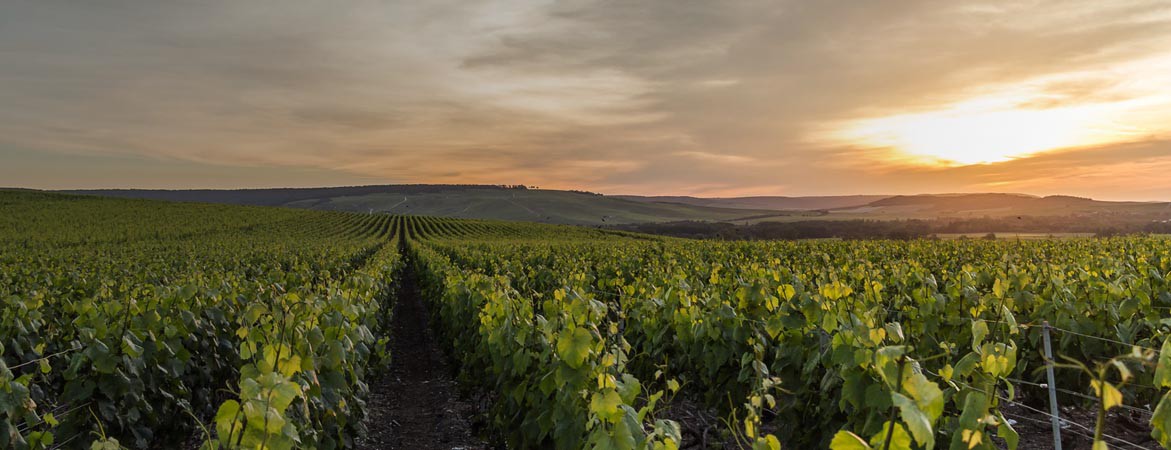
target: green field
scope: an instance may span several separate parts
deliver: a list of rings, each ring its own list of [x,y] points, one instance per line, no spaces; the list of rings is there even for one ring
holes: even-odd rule
[[[1089,238],[1095,235],[1092,233],[1031,233],[1009,232],[997,232],[993,231],[988,233],[942,233],[934,235],[941,239],[985,239],[990,234],[999,240],[1034,240],[1057,239],[1066,239]]]
[[[376,194],[338,197],[325,200],[308,200],[290,203],[285,206],[344,211],[372,211],[384,213],[535,222],[584,225],[617,224],[687,220],[724,221],[771,213],[771,211],[699,206],[664,203],[643,203],[589,194],[561,191],[527,190],[464,190],[457,192],[445,192],[406,194]]]
[[[681,240],[581,227],[513,222],[119,199],[0,190],[0,448],[149,448],[265,449],[362,447],[363,437],[377,430],[377,389],[391,389],[376,374],[413,361],[396,358],[393,325],[406,301],[421,301],[437,345],[458,371],[462,390],[484,393],[486,440],[505,448],[612,449],[746,448],[759,449],[1029,449],[1052,443],[1043,413],[1049,409],[1041,339],[1048,329],[1059,361],[1054,380],[1070,428],[1069,448],[1128,448],[1119,438],[1143,448],[1167,448],[1171,436],[1171,241],[1161,238],[1020,240],[726,242]]]
[[[1113,202],[1063,196],[1040,197],[1016,194],[956,194],[901,196],[866,195],[819,197],[762,197],[706,198],[675,196],[656,197],[594,194],[582,192],[539,189],[515,189],[496,186],[457,185],[386,185],[324,188],[219,190],[89,190],[76,193],[119,197],[267,206],[281,206],[324,210],[502,220],[579,225],[612,225],[690,221],[734,223],[738,225],[774,222],[883,220],[951,220],[1014,219],[1021,217],[1062,217],[1073,223],[1091,222],[1100,224],[1129,225],[1171,220],[1171,202]],[[1029,232],[1064,231],[1059,229],[1036,229]]]
[[[493,186],[421,185],[392,185],[341,188],[226,190],[161,191],[139,190],[78,191],[80,193],[120,197],[269,206],[280,206],[320,210],[501,220],[580,225],[607,225],[654,222],[687,221],[726,221],[765,215],[777,215],[776,211],[765,209],[695,205],[676,203],[644,202],[583,192],[536,189],[510,189]]]

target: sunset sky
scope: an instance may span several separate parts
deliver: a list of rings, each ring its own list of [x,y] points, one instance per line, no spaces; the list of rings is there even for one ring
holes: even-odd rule
[[[1011,192],[1082,195],[1103,199],[1171,200],[1171,3],[1166,0],[956,1],[468,0],[385,1],[259,0],[247,1],[7,0],[0,2],[0,186],[44,188],[123,187],[212,188],[410,183],[515,183],[613,193],[724,196]]]

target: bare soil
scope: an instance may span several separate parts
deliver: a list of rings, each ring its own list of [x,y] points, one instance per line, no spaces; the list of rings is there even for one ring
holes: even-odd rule
[[[1111,449],[1162,449],[1151,437],[1150,416],[1143,413],[1116,408],[1107,413],[1103,435],[1111,436],[1104,439]],[[1010,403],[1002,405],[1000,409],[1006,417],[1017,422],[1013,426],[1020,436],[1019,449],[1054,450],[1054,445],[1051,418],[1034,410],[1047,411],[1043,405],[1034,405],[1030,407]],[[1065,424],[1061,429],[1062,450],[1091,450],[1092,444],[1093,429],[1096,422],[1096,411],[1091,408],[1073,407],[1062,407],[1060,416],[1063,420],[1082,425]]]
[[[367,420],[368,436],[357,443],[357,449],[417,449],[422,450],[485,449],[489,448],[475,435],[472,418],[477,414],[471,403],[459,397],[458,388],[443,353],[437,345],[429,326],[429,317],[425,304],[421,299],[414,279],[408,274],[402,278],[403,286],[395,305],[391,326],[391,368],[379,377],[371,381]]]

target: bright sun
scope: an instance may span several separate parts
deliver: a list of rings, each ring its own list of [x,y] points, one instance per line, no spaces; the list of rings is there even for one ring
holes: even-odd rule
[[[1054,98],[1045,86],[1054,79],[1042,79],[1034,83],[1013,86],[932,111],[867,118],[840,123],[820,136],[851,145],[892,150],[884,158],[911,162],[916,164],[950,166],[995,163],[1060,149],[1132,141],[1166,127],[1166,105],[1171,98],[1148,83],[1129,82],[1128,87],[1136,93],[1125,99],[1089,102],[1063,101],[1048,104],[1033,101]],[[1150,79],[1166,81],[1166,73],[1154,69],[1171,68],[1171,55],[1135,64],[1134,73],[1163,73]],[[1068,80],[1094,79],[1096,75],[1073,74],[1061,76]]]
[[[921,163],[945,165],[965,165],[1000,162],[1049,150],[1095,144],[1112,140],[1116,133],[1105,133],[1094,124],[1099,123],[1101,111],[1086,107],[1075,107],[1051,109],[985,109],[977,105],[967,104],[948,109],[926,113],[892,116],[856,122],[837,134],[840,138],[870,146],[895,148],[905,158]]]

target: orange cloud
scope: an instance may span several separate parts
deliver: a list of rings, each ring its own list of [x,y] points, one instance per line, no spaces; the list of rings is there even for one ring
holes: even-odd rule
[[[264,173],[263,182],[295,185],[382,182],[487,182],[658,194],[812,194],[901,193],[1014,189],[1118,198],[1167,196],[1158,177],[1170,124],[1171,6],[1160,0],[1093,1],[869,2],[556,2],[513,0],[347,2],[342,6],[305,0],[260,0],[252,2],[129,2],[118,8],[84,2],[5,2],[0,17],[21,17],[0,27],[0,151],[4,183],[37,187],[137,186],[234,187],[254,181],[219,173]],[[1075,174],[1087,188],[1072,186],[1061,174]],[[1099,174],[1119,174],[1134,173],[1107,184]]]

